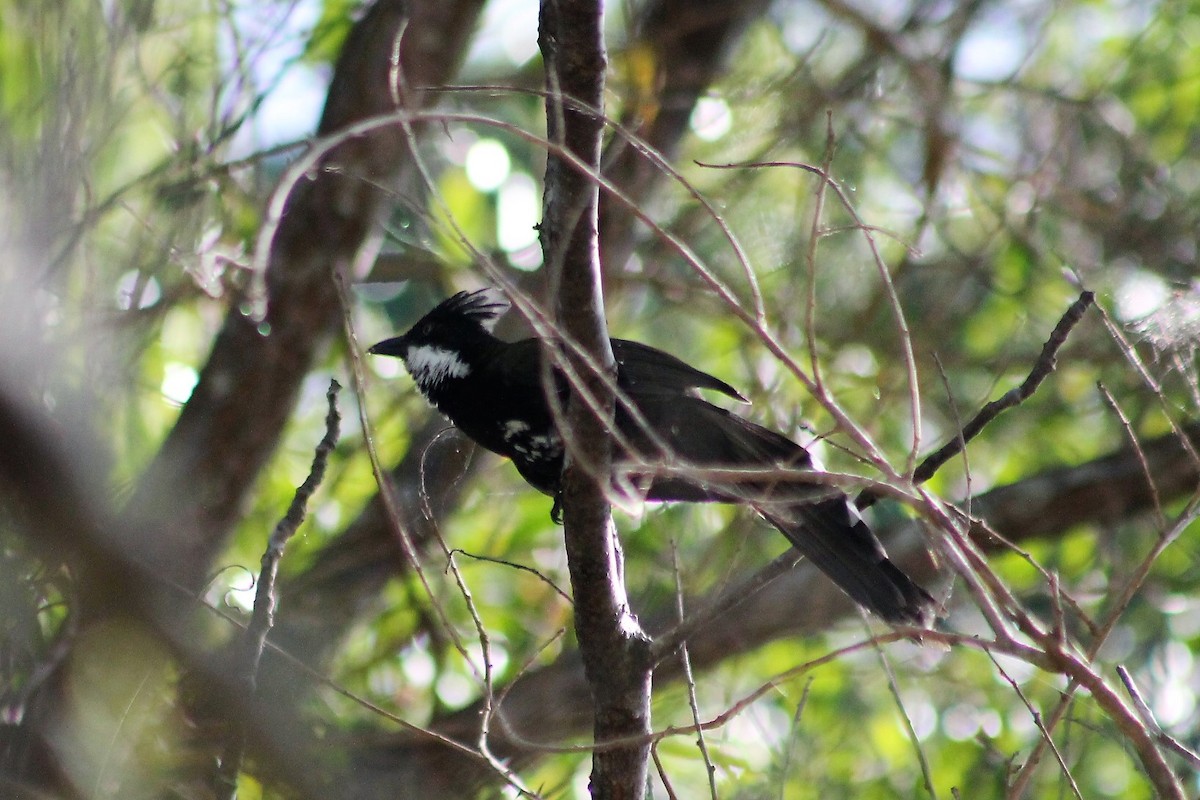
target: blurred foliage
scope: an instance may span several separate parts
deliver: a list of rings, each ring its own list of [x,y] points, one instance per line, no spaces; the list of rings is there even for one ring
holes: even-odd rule
[[[1021,380],[1082,284],[1138,344],[1137,321],[1173,297],[1195,298],[1200,201],[1200,2],[808,2],[781,0],[750,28],[709,96],[727,105],[733,129],[712,141],[689,134],[674,165],[713,204],[743,250],[757,286],[752,287],[727,236],[681,184],[666,180],[644,206],[661,230],[680,237],[743,302],[761,292],[768,327],[806,371],[812,345],[829,391],[899,465],[914,435],[899,333],[867,236],[875,238],[901,304],[916,356],[924,451],[951,437],[962,419]],[[59,359],[35,392],[89,395],[93,424],[112,453],[110,485],[122,497],[163,440],[244,277],[266,197],[282,164],[274,148],[306,133],[275,128],[260,112],[272,92],[288,92],[287,66],[328,71],[359,2],[220,4],[0,0],[0,241],[3,281],[28,264],[41,271],[36,307]],[[1052,709],[1065,684],[1022,663],[901,644],[887,649],[895,693],[875,651],[861,651],[779,683],[727,724],[706,734],[721,798],[922,797],[929,794],[915,750],[923,752],[936,796],[998,797],[1040,736],[1026,703]],[[947,466],[929,486],[950,501],[1060,465],[1080,464],[1125,444],[1128,434],[1096,384],[1110,391],[1137,435],[1152,437],[1199,415],[1194,338],[1171,352],[1141,344],[1136,352],[1165,393],[1157,398],[1095,316],[1074,331],[1052,379],[1027,403],[997,420],[961,459]],[[483,455],[443,536],[486,628],[497,682],[554,659],[573,641],[566,564],[547,499],[527,489],[510,467]],[[710,292],[663,236],[639,225],[637,255],[607,276],[611,331],[663,347],[746,390],[755,418],[804,437],[827,437],[820,454],[835,469],[867,474],[829,414]],[[433,599],[413,576],[391,581],[370,616],[348,631],[327,674],[340,684],[416,724],[480,697],[481,683],[434,612],[439,606],[475,664],[482,661],[471,613],[436,547],[425,562]],[[390,294],[363,290],[356,309],[359,343],[370,343],[413,321],[436,297],[483,281],[460,237],[500,260],[499,192],[474,188],[463,165],[467,145],[484,135],[506,144],[514,173],[540,177],[544,153],[485,124],[457,123],[429,134],[422,151],[434,188],[399,192],[384,251],[435,256],[440,269]],[[1126,664],[1173,736],[1199,745],[1200,532],[1194,524],[1159,560],[1100,652],[1104,667]],[[677,546],[686,593],[698,598],[782,552],[782,541],[731,508],[665,508],[620,515],[631,593],[644,608],[671,608],[676,588],[670,546]],[[97,797],[122,796],[167,755],[181,724],[164,711],[172,677],[155,648],[124,632],[79,646],[104,650],[91,663],[112,663],[81,715],[113,749],[84,753]],[[306,472],[321,430],[328,373],[345,374],[347,354],[337,347],[305,385],[293,421],[205,595],[215,604],[241,615],[264,542]],[[1102,613],[1162,531],[1152,519],[1115,519],[1025,547],[1089,613]],[[58,583],[12,539],[0,517],[5,691],[11,700],[64,623]],[[1151,796],[1128,745],[1089,698],[1077,695],[1057,743],[1084,798]],[[309,520],[285,558],[283,571],[299,575],[377,491],[359,430],[348,424]],[[697,677],[701,717],[707,720],[779,674],[865,636],[853,619],[816,638],[771,643]],[[365,404],[382,464],[402,458],[426,410],[396,366],[368,360]],[[533,132],[545,128],[536,96],[454,92],[444,102]],[[707,772],[690,735],[665,739],[658,753],[678,797],[707,796]],[[526,777],[548,797],[584,796],[586,757],[546,757]],[[1050,614],[1046,580],[1022,555],[997,556],[997,573],[1032,608]],[[313,697],[328,726],[347,730],[372,726],[374,714],[342,696],[326,691]],[[828,188],[815,225],[819,178],[793,166],[724,170],[703,165],[754,162],[826,164],[867,232]],[[477,83],[530,85],[526,67],[484,53],[466,66]],[[685,688],[671,684],[655,695],[655,728],[692,723]],[[614,45],[611,73],[645,84],[644,49]],[[1030,796],[1070,796],[1059,767],[1045,755]],[[969,633],[981,624],[971,604],[954,602],[947,627]],[[268,9],[279,24],[268,32],[244,22],[251,5]],[[287,49],[281,74],[258,71],[275,47]],[[134,675],[121,660],[131,647],[149,655]],[[274,796],[247,775],[244,797]],[[532,28],[536,3],[512,4]],[[640,99],[611,96],[613,116]],[[812,342],[805,331],[809,296],[815,298]]]

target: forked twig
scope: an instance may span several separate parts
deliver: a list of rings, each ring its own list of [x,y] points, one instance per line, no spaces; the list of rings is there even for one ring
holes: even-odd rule
[[[1116,670],[1134,705],[1134,709],[1142,721],[1158,740],[1170,750],[1184,759],[1193,769],[1200,770],[1200,754],[1189,748],[1178,740],[1165,732],[1157,721],[1152,711],[1146,703],[1128,671],[1124,666],[1118,665]]]

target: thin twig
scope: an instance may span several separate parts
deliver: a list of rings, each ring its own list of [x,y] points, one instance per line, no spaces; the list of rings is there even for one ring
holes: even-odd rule
[[[1033,705],[1016,681],[1004,669],[991,651],[984,648],[985,653],[1001,676],[1011,687],[1022,703],[1026,708],[1042,736],[1042,740],[1052,751],[1073,793],[1078,800],[1083,800],[1081,792],[1073,777],[1065,760],[1054,741],[1049,730],[1044,725],[1042,715]]]
[[[1195,770],[1200,770],[1200,755],[1164,731],[1141,694],[1127,669],[1122,665],[1118,665],[1116,670],[1134,705],[1134,709],[1145,725],[1153,732],[1157,739],[1175,753],[1180,756]]]
[[[424,461],[428,450],[422,453],[420,467],[420,495],[423,512],[430,524],[432,534],[446,558],[446,571],[451,573],[474,625],[480,648],[481,663],[480,668],[474,667],[469,657],[467,666],[480,677],[482,685],[482,704],[480,729],[478,739],[478,750],[495,763],[502,763],[491,754],[488,743],[495,696],[490,637],[479,613],[470,588],[460,570],[454,556],[456,551],[451,549],[443,536],[428,502],[428,493],[425,483]]]
[[[1033,627],[1027,627],[1022,630],[1033,639],[1033,644],[1025,644],[1014,639],[986,641],[976,636],[934,630],[923,632],[924,636],[932,641],[1007,654],[1045,671],[1061,674],[1069,679],[1072,686],[1084,688],[1138,755],[1146,776],[1160,797],[1172,800],[1184,800],[1185,796],[1178,777],[1170,768],[1159,749],[1159,742],[1143,724],[1134,710],[1121,700],[1114,688],[1079,654],[1064,648],[1051,636]],[[1016,781],[1009,788],[1009,797],[1022,797],[1035,762],[1031,754]],[[1046,731],[1052,731],[1055,719],[1044,724]],[[1063,707],[1060,702],[1056,715]]]
[[[1045,343],[1033,368],[1022,383],[999,398],[986,404],[953,438],[936,451],[925,458],[913,473],[914,482],[923,483],[1006,409],[1015,407],[1032,395],[1056,367],[1056,356],[1072,330],[1082,318],[1087,309],[1094,304],[1094,293],[1085,290],[1063,315]]]
[[[674,736],[693,734],[700,730],[712,730],[721,728],[769,693],[777,691],[780,684],[801,677],[818,668],[851,654],[863,651],[869,648],[909,638],[922,629],[899,627],[893,631],[832,650],[818,657],[783,671],[737,700],[711,719],[683,726],[670,726],[643,734],[610,739],[599,743],[583,745],[562,745],[538,742],[527,739],[516,739],[522,748],[544,753],[590,753],[621,748],[642,743],[652,743]]]
[[[658,751],[659,742],[655,741],[652,745],[650,750],[652,759],[659,777],[667,794],[668,800],[678,800],[678,796],[675,791],[673,786],[670,781],[665,768],[660,758]]]
[[[358,404],[359,420],[372,470],[380,489],[380,496],[387,512],[386,517],[404,554],[449,638],[469,669],[482,681],[488,681],[486,674],[481,675],[453,623],[439,601],[429,582],[412,537],[396,504],[395,493],[375,447],[372,427],[365,405],[361,400]],[[351,373],[356,396],[360,398],[365,397],[365,381],[357,338],[354,331],[351,302],[342,274],[338,273],[334,277],[343,317],[343,327],[350,356]],[[536,796],[510,767],[484,748],[471,751],[484,759],[493,770],[511,787],[523,796]]]
[[[492,563],[532,574],[545,584],[565,601],[569,605],[573,605],[572,598],[549,577],[538,570],[527,565],[496,557],[477,554],[467,551],[461,548],[455,548],[447,554],[452,557],[458,553],[473,560]]]
[[[242,636],[237,661],[238,674],[248,694],[253,694],[256,688],[258,671],[267,636],[273,626],[276,607],[275,581],[285,546],[304,520],[308,503],[324,476],[329,454],[333,451],[339,435],[340,419],[336,401],[341,385],[333,379],[326,394],[329,409],[325,420],[326,432],[316,448],[309,474],[295,493],[288,510],[272,532],[262,558],[251,619]],[[217,796],[234,800],[247,739],[247,724],[243,722],[229,736],[213,777],[213,789]]]
[[[779,794],[780,800],[784,800],[787,783],[787,775],[790,768],[792,753],[794,749],[794,741],[809,695],[814,678],[811,675],[805,683],[802,693],[792,717],[788,735],[780,769]]]
[[[694,722],[697,726],[697,744],[705,766],[711,798],[717,800],[718,796],[715,778],[715,768],[709,753],[703,730],[699,725],[701,720],[695,688],[695,682],[691,667],[686,641],[682,641],[679,648],[679,653],[688,694],[689,705]],[[675,580],[676,608],[678,621],[682,624],[685,617],[683,598],[684,594],[676,540],[672,536],[670,543],[672,566]]]
[[[1155,379],[1117,323],[1113,321],[1103,306],[1098,306],[1102,321],[1128,361],[1134,368],[1162,407],[1165,417],[1179,438],[1181,446],[1186,450],[1195,466],[1200,469],[1200,453],[1175,419],[1174,410],[1166,400],[1166,395],[1160,383]]]
[[[1097,382],[1097,388],[1122,425],[1146,482],[1152,500],[1156,521],[1160,529],[1165,529],[1167,525],[1158,489],[1144,451],[1128,417],[1110,392],[1101,382]]]
[[[886,295],[896,328],[908,380],[912,441],[904,476],[911,476],[921,441],[922,420],[918,376],[911,335],[893,280],[881,253],[872,227],[865,224],[842,187],[827,170],[801,162],[774,161],[768,162],[728,164],[724,165],[700,164],[707,167],[729,169],[784,167],[797,168],[817,176],[831,189],[866,241]],[[828,393],[814,380],[806,379],[807,386],[814,396],[835,419],[845,432],[861,445],[869,442],[872,460],[885,461],[864,430],[853,421]],[[774,342],[760,323],[756,327],[764,341],[770,347]],[[783,363],[790,365],[794,363],[788,357]]]
[[[794,549],[790,549],[748,578],[720,594],[716,599],[671,630],[656,636],[652,645],[651,656],[653,663],[657,664],[673,652],[697,630],[723,614],[727,613],[762,590],[777,578],[793,569],[802,558]]]
[[[1102,622],[1087,652],[1088,661],[1093,660],[1149,574],[1151,567],[1165,549],[1188,527],[1200,516],[1200,500],[1194,500],[1189,506],[1161,536],[1149,553],[1142,560]],[[1046,719],[1045,726],[1051,732],[1065,716],[1070,702],[1079,686],[1078,682],[1072,679],[1062,693],[1062,698],[1056,707]],[[1039,740],[1012,785],[1023,790],[1031,779],[1033,770],[1041,756],[1042,744]]]
[[[808,275],[808,290],[806,294],[805,317],[805,331],[810,360],[810,368],[814,383],[822,393],[826,392],[820,368],[816,334],[816,298],[817,276],[816,257],[818,245],[822,233],[820,224],[824,211],[825,198],[828,186],[827,181],[819,181],[815,193],[811,227],[809,234],[809,241],[805,256]],[[831,111],[826,112],[826,145],[822,168],[826,175],[830,171],[837,143],[834,132]]]
[[[899,688],[894,671],[883,647],[877,646],[874,650],[887,679],[889,691],[903,721],[905,731],[914,750],[922,775],[922,779],[929,795],[932,800],[937,800],[938,796],[935,786],[930,765],[910,716],[905,707]]]
[[[945,393],[950,412],[957,432],[955,440],[962,455],[962,463],[965,487],[963,493],[966,498],[966,505],[964,509],[965,516],[969,519],[971,518],[971,501],[973,494],[972,488],[973,482],[970,461],[966,447],[966,442],[963,436],[963,428],[960,410],[950,386],[950,382],[940,358],[935,351],[932,356]]]

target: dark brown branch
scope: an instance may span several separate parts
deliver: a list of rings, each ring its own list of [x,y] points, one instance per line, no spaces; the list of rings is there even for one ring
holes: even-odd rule
[[[552,150],[547,162],[541,238],[564,337],[578,343],[585,358],[567,354],[579,378],[568,405],[563,437],[567,450],[562,486],[564,536],[574,602],[576,632],[594,705],[593,735],[596,742],[635,737],[650,731],[650,668],[645,637],[631,611],[624,586],[623,561],[606,494],[611,460],[614,397],[606,379],[589,364],[613,375],[615,366],[604,318],[598,246],[598,175],[603,122],[592,109],[602,109],[607,60],[603,39],[603,4],[598,0],[542,0],[538,41],[546,64],[548,137],[593,172],[585,175]],[[648,774],[649,742],[593,752],[591,796],[616,800],[636,800],[644,795]]]
[[[1056,367],[1056,356],[1072,330],[1094,302],[1094,293],[1085,290],[1064,314],[1045,343],[1041,352],[1030,373],[1019,386],[1006,392],[1002,397],[986,404],[963,428],[960,434],[924,459],[914,473],[914,483],[924,483],[944,464],[956,454],[1002,412],[1018,405],[1031,396]]]
[[[271,641],[321,673],[339,644],[356,623],[379,612],[386,583],[410,569],[397,540],[390,532],[386,506],[381,495],[374,496],[346,530],[319,551],[310,567],[301,575],[283,580],[280,593],[289,599],[281,610]],[[484,459],[473,460],[474,446],[436,414],[413,431],[409,452],[389,473],[389,483],[394,492],[394,506],[402,515],[402,523],[418,550],[432,542],[439,521],[456,505],[470,477],[468,470]],[[299,687],[308,686],[292,664],[267,654],[260,681],[260,692],[264,697],[294,698]]]
[[[213,664],[200,605],[187,591],[131,556],[124,540],[132,531],[147,537],[153,531],[134,531],[134,522],[117,516],[107,504],[106,487],[98,485],[103,470],[87,457],[91,435],[71,418],[50,418],[43,409],[24,406],[0,388],[0,438],[6,443],[0,454],[0,497],[12,515],[11,524],[49,563],[70,563],[80,582],[78,597],[86,625],[98,618],[118,619],[158,641],[181,669],[190,672],[205,689],[205,705],[217,718],[245,726],[259,767],[306,797],[327,796],[317,784],[317,766],[302,726],[285,706],[268,707],[256,702],[221,664]],[[75,715],[62,709],[58,715],[47,714],[47,707],[58,710],[65,676],[72,669],[110,669],[94,662],[97,653],[73,651],[61,673],[48,681],[34,703],[37,712],[27,714],[19,731],[7,731],[10,746],[19,732],[23,747],[38,754],[30,760],[45,772],[22,777],[55,788],[54,796],[76,796],[69,780],[45,767],[78,755],[72,748],[85,736]],[[176,785],[181,776],[174,772],[169,780]],[[144,653],[153,662],[152,647]]]

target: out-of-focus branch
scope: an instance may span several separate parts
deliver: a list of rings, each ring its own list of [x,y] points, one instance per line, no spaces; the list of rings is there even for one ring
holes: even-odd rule
[[[340,318],[332,274],[347,270],[369,238],[406,156],[407,145],[398,128],[377,130],[339,146],[322,163],[321,168],[291,195],[271,249],[266,275],[266,317],[261,324],[234,306],[217,338],[194,392],[156,458],[148,467],[128,507],[131,517],[147,521],[171,519],[169,528],[150,540],[130,543],[150,562],[185,584],[195,586],[238,516],[258,473],[274,449],[296,399],[303,378],[337,329]],[[437,85],[446,81],[459,63],[482,0],[410,4],[400,0],[378,0],[352,29],[337,66],[318,134],[328,134],[370,116],[391,111],[399,103],[416,107],[428,98],[404,87]]]
[[[1122,520],[1156,510],[1156,494],[1150,485],[1136,448],[1125,447],[1109,455],[1080,465],[1050,469],[1019,482],[991,490],[972,499],[970,505],[973,515],[988,522],[991,528],[1011,542],[1062,535],[1074,526]],[[1166,435],[1140,445],[1146,464],[1161,502],[1172,502],[1197,491],[1200,475],[1190,452],[1200,444],[1200,421],[1183,426],[1191,447],[1185,447],[1176,434]],[[1002,545],[980,531],[975,536],[984,550],[995,550]]]
[[[0,453],[0,498],[10,516],[10,525],[49,563],[65,562],[80,579],[78,602],[88,618],[112,618],[142,631],[165,648],[181,667],[201,676],[207,690],[206,705],[231,723],[245,726],[248,741],[263,771],[277,776],[303,796],[322,796],[306,730],[292,715],[290,707],[267,707],[250,698],[222,665],[213,665],[206,649],[202,609],[186,590],[130,555],[124,540],[132,531],[150,536],[154,531],[134,531],[135,523],[114,514],[98,481],[104,472],[82,455],[91,449],[90,432],[62,415],[52,419],[42,410],[19,402],[6,386],[0,388],[0,436],[6,444]],[[80,711],[64,700],[67,664],[42,688],[20,728],[5,730],[5,751],[27,753],[27,768],[5,776],[50,788],[55,797],[76,796],[75,779],[86,772],[86,766],[69,762],[80,757],[79,747],[87,733],[81,729]],[[59,771],[65,762],[71,769],[69,775]]]
[[[621,113],[621,124],[669,162],[675,158],[698,99],[727,68],[728,56],[751,21],[763,14],[769,4],[763,0],[732,3],[722,0],[659,0],[648,4],[638,25],[635,45],[639,59],[649,60],[650,72],[643,81],[629,87],[631,99]],[[640,204],[648,198],[666,173],[622,137],[615,137],[603,156],[604,174],[632,201]],[[600,202],[600,246],[606,280],[621,272],[639,240],[633,231],[634,220],[625,205],[604,194]]]

